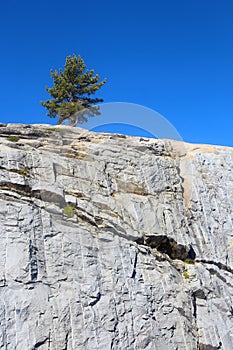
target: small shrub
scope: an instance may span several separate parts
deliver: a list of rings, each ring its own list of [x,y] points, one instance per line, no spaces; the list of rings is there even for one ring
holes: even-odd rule
[[[9,141],[13,142],[17,142],[19,139],[19,137],[15,135],[10,135],[8,138]]]
[[[63,208],[63,214],[70,218],[72,218],[75,214],[75,207],[71,205],[72,206],[67,206]]]
[[[53,133],[56,132],[60,134],[62,136],[66,134],[68,130],[65,128],[60,128],[53,127],[45,129],[45,134],[48,136]]]
[[[182,274],[185,279],[189,279],[190,277],[189,273],[186,271],[182,273]]]
[[[22,175],[20,176],[29,177],[30,175],[30,169],[27,167],[19,169],[9,169],[9,171],[16,173]]]

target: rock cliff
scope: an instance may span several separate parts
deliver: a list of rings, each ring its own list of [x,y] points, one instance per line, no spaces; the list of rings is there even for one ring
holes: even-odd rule
[[[81,129],[64,126],[0,124],[0,349],[15,350],[74,350],[78,349],[97,350],[123,349],[154,350],[202,350],[233,349],[233,148],[189,144],[176,141],[126,137],[122,135],[98,134]]]

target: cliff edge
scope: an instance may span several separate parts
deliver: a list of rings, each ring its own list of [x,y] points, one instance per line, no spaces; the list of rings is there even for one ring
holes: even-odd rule
[[[143,349],[150,350],[233,350],[233,148],[205,145],[194,145],[177,141],[95,133],[83,129],[64,126],[38,125],[0,124],[0,345],[0,349],[74,350],[78,349],[95,350]]]

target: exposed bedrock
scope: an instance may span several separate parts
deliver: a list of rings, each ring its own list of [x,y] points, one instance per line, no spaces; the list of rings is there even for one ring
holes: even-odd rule
[[[233,148],[205,145],[195,145],[169,140],[160,140],[94,133],[81,129],[64,126],[8,124],[0,126],[0,343],[0,349],[74,350],[78,349],[95,350],[125,349],[150,350],[202,350],[233,349]]]

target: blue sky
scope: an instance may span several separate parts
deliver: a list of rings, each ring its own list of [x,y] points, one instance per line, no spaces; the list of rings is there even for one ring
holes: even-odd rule
[[[52,86],[49,70],[63,68],[66,55],[81,54],[88,68],[93,68],[102,78],[106,77],[108,81],[98,94],[107,102],[125,102],[138,104],[157,111],[171,123],[186,142],[207,143],[233,146],[233,0],[156,0],[132,1],[128,0],[108,1],[50,0],[30,1],[9,0],[1,3],[0,20],[1,53],[0,58],[1,79],[0,96],[0,123],[55,123],[55,119],[47,118],[45,110],[38,101],[49,98],[44,86]],[[119,120],[113,120],[116,125]],[[128,124],[127,117],[124,123]]]

